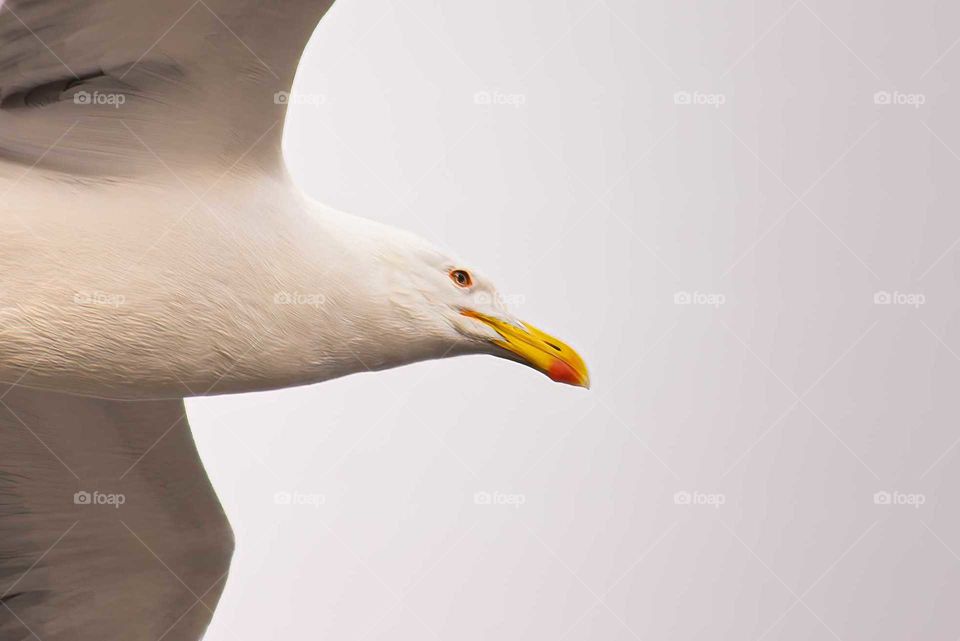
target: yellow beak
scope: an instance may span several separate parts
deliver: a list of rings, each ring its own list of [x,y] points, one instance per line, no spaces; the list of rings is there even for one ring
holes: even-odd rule
[[[502,340],[493,340],[494,344],[518,356],[525,362],[544,373],[554,381],[586,388],[590,388],[590,380],[586,365],[580,355],[573,349],[561,341],[526,323],[522,323],[523,327],[518,327],[511,323],[470,310],[463,310],[462,314],[480,321],[494,329]]]

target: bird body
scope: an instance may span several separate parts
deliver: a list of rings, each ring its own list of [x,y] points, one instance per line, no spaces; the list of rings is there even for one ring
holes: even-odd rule
[[[190,189],[178,184],[76,184],[42,172],[11,188],[14,197],[6,206],[10,214],[0,219],[0,282],[4,282],[0,330],[0,380],[117,398],[142,397],[181,397],[186,394],[245,391],[314,382],[364,369],[379,369],[440,353],[447,348],[409,325],[410,317],[390,289],[391,269],[414,241],[407,234],[312,203],[289,184],[261,176],[224,179],[197,204],[199,185]]]

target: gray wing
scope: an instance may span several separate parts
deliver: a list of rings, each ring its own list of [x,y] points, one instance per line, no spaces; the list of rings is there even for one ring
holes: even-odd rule
[[[44,641],[195,641],[203,635],[221,593],[232,553],[232,533],[195,449],[181,401],[116,402],[13,388],[0,401],[0,640],[40,639]]]
[[[0,158],[32,166],[36,164],[82,174],[141,174],[172,168],[186,172],[197,165],[227,167],[243,158],[265,170],[281,168],[280,140],[287,102],[282,92],[289,92],[304,45],[333,0],[0,0]]]

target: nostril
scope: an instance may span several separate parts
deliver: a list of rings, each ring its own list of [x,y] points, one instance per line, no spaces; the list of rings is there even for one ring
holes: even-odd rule
[[[546,342],[547,345],[555,350],[559,352],[563,350],[558,346],[552,343],[548,342]]]

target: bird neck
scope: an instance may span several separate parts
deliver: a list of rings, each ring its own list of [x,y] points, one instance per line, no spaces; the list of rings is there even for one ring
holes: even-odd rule
[[[166,210],[139,212],[122,227],[108,227],[96,197],[86,204],[87,192],[73,194],[73,207],[109,233],[79,238],[56,217],[31,219],[37,234],[0,229],[0,275],[7,284],[0,306],[0,381],[108,398],[165,398],[262,390],[316,382],[358,372],[383,369],[443,355],[447,346],[423,330],[401,300],[391,294],[387,247],[394,232],[383,226],[309,203],[283,185],[244,190],[232,184],[207,197],[210,211],[198,208],[182,226],[161,217]],[[69,247],[72,272],[67,272],[50,256]],[[131,193],[130,202],[157,201]]]

